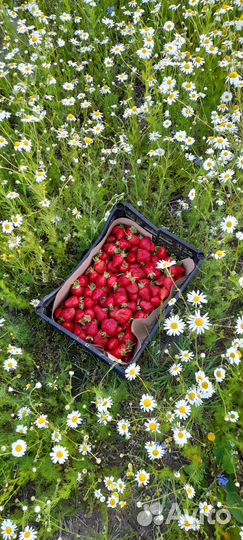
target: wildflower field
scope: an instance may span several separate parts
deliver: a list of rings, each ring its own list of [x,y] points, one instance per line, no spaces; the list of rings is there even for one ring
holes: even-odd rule
[[[59,0],[31,2],[4,0],[0,3],[1,37],[0,70],[0,267],[1,384],[0,389],[0,537],[4,540],[68,539],[115,540],[195,539],[238,540],[243,539],[242,464],[242,392],[241,363],[243,351],[243,217],[243,154],[242,135],[243,1],[199,0],[174,1],[138,0],[110,2],[106,0]],[[42,297],[61,285],[99,235],[115,203],[128,201],[156,226],[165,228],[204,252],[206,258],[196,278],[189,285],[166,319],[161,319],[161,330],[137,363],[128,364],[124,381],[97,359],[40,320],[34,310]]]

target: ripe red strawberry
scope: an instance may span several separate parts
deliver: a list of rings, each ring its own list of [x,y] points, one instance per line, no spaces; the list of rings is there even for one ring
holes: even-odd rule
[[[98,306],[94,306],[94,312],[96,317],[98,321],[98,322],[102,322],[104,320],[108,318],[108,315],[105,310],[101,308],[101,307],[97,305]]]
[[[114,235],[118,240],[122,240],[120,239],[125,238],[125,230],[123,225],[115,225],[112,230],[112,235]]]
[[[113,294],[109,295],[105,300],[105,307],[109,308],[110,310],[114,309],[115,305],[116,305],[115,298]]]
[[[132,329],[127,329],[125,333],[122,338],[122,341],[131,347],[132,346],[136,345],[137,341],[136,337],[131,330]]]
[[[127,303],[128,310],[129,308],[133,313],[136,312],[137,308],[137,302],[133,301],[131,301]]]
[[[119,254],[116,254],[113,258],[113,259],[112,263],[114,268],[118,268],[119,267],[123,264],[124,260],[124,254],[123,256],[120,252]]]
[[[92,295],[92,299],[95,301],[96,301],[100,300],[103,297],[105,296],[105,291],[101,288],[97,288],[93,291]]]
[[[71,332],[73,332],[74,326],[73,322],[64,322],[62,325],[63,327]]]
[[[95,317],[95,312],[93,308],[87,308],[89,309],[85,309],[84,313],[85,317],[83,317],[87,320],[88,317],[90,321],[94,319]]]
[[[126,286],[126,291],[130,294],[128,295],[133,295],[137,293],[138,291],[138,286],[136,282],[131,283],[130,281],[130,284]]]
[[[92,320],[92,321],[88,323],[85,327],[85,330],[87,337],[95,337],[98,331],[98,324],[96,320]]]
[[[141,300],[140,302],[140,306],[142,310],[146,313],[149,313],[153,311],[153,306],[151,302],[149,301]]]
[[[117,247],[115,243],[107,243],[105,244],[104,244],[103,248],[106,253],[110,256],[114,255],[116,253]]]
[[[173,285],[174,285],[174,281],[171,277],[167,276],[166,276],[164,280],[164,286],[170,290]]]
[[[156,279],[161,277],[161,271],[151,262],[145,265],[143,270],[144,270],[145,275],[151,279]]]
[[[102,331],[103,330],[99,330],[95,336],[94,337],[94,344],[96,344],[96,345],[104,348],[105,349],[107,345],[108,341],[108,338],[104,336],[104,335]]]
[[[75,309],[73,308],[67,308],[62,310],[62,317],[65,322],[70,322],[74,319],[75,315]]]
[[[142,263],[146,264],[147,263],[151,260],[151,256],[150,252],[144,249],[138,248],[136,256],[137,256],[137,261],[138,263]]]
[[[161,300],[159,296],[155,296],[151,298],[151,303],[153,306],[153,308],[156,308],[160,306],[161,302]]]
[[[82,287],[81,286],[79,281],[77,280],[75,280],[72,285],[70,290],[71,294],[78,297],[82,295],[83,293],[84,288]]]
[[[164,300],[169,296],[170,292],[166,287],[162,287],[160,291],[160,298],[162,302]]]
[[[86,287],[88,284],[88,277],[86,276],[81,276],[78,278],[79,284],[80,282],[81,287]]]
[[[160,286],[164,286],[164,284],[166,277],[164,274],[161,274],[161,276],[158,280],[156,277],[155,283],[156,281],[156,285]]]
[[[96,288],[97,287],[93,284],[88,286],[84,289],[84,298],[92,298],[93,292]]]
[[[138,319],[146,319],[148,317],[148,313],[144,313],[143,311],[137,311],[134,316],[133,318],[135,319],[133,320]]]
[[[118,245],[120,249],[125,250],[126,250],[130,249],[131,245],[129,241],[127,239],[123,238],[122,239],[118,241]]]
[[[112,354],[112,350],[118,347],[119,345],[119,339],[115,337],[108,339],[107,350],[110,351]]]
[[[82,327],[78,325],[74,325],[73,333],[78,337],[84,340],[85,342],[86,340],[86,334],[82,328]]]
[[[115,304],[118,306],[122,306],[122,305],[127,303],[128,299],[125,289],[123,292],[122,288],[119,288],[114,294]]]
[[[107,268],[106,262],[104,260],[100,260],[100,259],[94,263],[93,268],[94,266],[94,271],[98,273],[99,274],[104,274]]]
[[[115,309],[113,312],[111,312],[112,319],[113,317],[121,326],[125,326],[130,320],[132,317],[132,312],[130,309],[126,308],[122,308],[116,311]]]
[[[112,274],[108,277],[107,281],[107,285],[110,287],[115,288],[117,286],[118,282],[118,277],[116,275]]]
[[[155,245],[149,237],[145,237],[140,240],[139,247],[152,253],[155,251],[156,247]]]
[[[124,361],[124,362],[128,362],[131,356],[130,353],[129,348],[125,343],[121,343],[116,349],[113,349],[112,353],[115,357]]]
[[[143,268],[140,267],[140,265],[135,264],[130,266],[130,272],[134,278],[139,279],[144,278],[142,277],[146,277],[145,276]]]
[[[128,274],[124,274],[126,275],[122,275],[119,279],[119,284],[121,287],[125,287],[131,284],[131,283],[134,278],[133,279],[131,275],[130,278]]]
[[[129,298],[130,302],[133,302],[137,303],[140,298],[139,295],[139,293],[135,293],[137,294],[129,294]]]
[[[127,229],[126,230],[126,237],[129,241],[131,245],[139,245],[140,241],[140,239],[138,235],[135,233],[139,233],[138,232],[135,227],[131,227]]]
[[[130,263],[135,263],[136,261],[136,252],[132,252],[131,250],[128,254],[126,259],[127,263],[132,264]]]
[[[109,259],[109,255],[107,253],[103,252],[102,252],[100,253],[99,254],[99,259],[105,261],[107,261]]]
[[[150,289],[152,297],[157,296],[159,296],[160,292],[160,287],[159,287],[155,285],[150,285]]]
[[[162,247],[159,247],[157,254],[158,259],[160,260],[164,259],[162,260],[167,260],[169,256],[168,252],[166,248],[161,246]]]
[[[139,296],[144,300],[148,302],[149,302],[151,298],[151,294],[150,287],[148,285],[144,285],[146,286],[139,288]]]
[[[107,273],[103,274],[104,275],[99,274],[98,276],[95,283],[97,287],[105,287],[107,283]]]
[[[81,323],[79,322],[83,321],[85,314],[83,310],[77,309],[75,315],[75,322],[77,323]]]
[[[98,276],[99,275],[98,272],[97,272],[93,270],[94,271],[90,272],[89,277],[89,281],[91,284],[95,283]]]
[[[128,270],[129,266],[127,262],[126,261],[125,259],[122,264],[120,266],[120,268],[119,266],[121,272],[126,272]]]
[[[179,279],[180,278],[185,274],[185,270],[184,266],[180,265],[182,266],[173,265],[170,269],[170,272],[174,279],[175,280]]]
[[[115,236],[111,234],[106,238],[106,242],[111,243],[115,242],[117,240]]]
[[[92,298],[87,297],[87,298],[84,299],[84,307],[87,309],[92,308],[94,307],[96,303],[95,302]]]
[[[61,319],[62,317],[62,308],[58,308],[55,310],[54,317],[57,319]]]
[[[74,296],[72,296],[68,298],[67,299],[64,303],[64,304],[66,308],[75,308],[75,309],[80,306],[79,305],[80,301],[78,297]]]
[[[108,336],[111,337],[115,337],[117,334],[118,329],[118,325],[117,321],[112,318],[102,321],[101,326],[102,331]]]

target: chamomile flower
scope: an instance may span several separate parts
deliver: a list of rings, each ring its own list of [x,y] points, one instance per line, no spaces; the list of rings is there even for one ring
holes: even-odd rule
[[[199,523],[197,519],[193,516],[188,514],[181,514],[178,521],[178,524],[180,528],[186,531],[191,530],[196,530],[198,529],[200,524]]]
[[[191,434],[185,429],[181,427],[178,427],[173,429],[173,435],[175,443],[181,447],[186,445],[191,437]]]
[[[145,444],[145,447],[148,453],[148,455],[151,460],[155,460],[159,459],[164,456],[166,452],[165,448],[166,447],[159,443],[157,443],[152,441],[151,443],[149,442]]]
[[[16,359],[12,357],[9,357],[8,359],[3,362],[3,366],[6,371],[8,372],[13,371],[18,367],[18,363]]]
[[[230,234],[231,233],[234,231],[238,223],[238,220],[233,216],[230,215],[225,218],[224,218],[220,224],[220,229],[221,227],[222,231]]]
[[[96,406],[99,412],[105,412],[109,409],[111,408],[113,402],[111,397],[110,396],[106,398],[98,398],[96,401]]]
[[[196,310],[194,315],[190,315],[188,319],[188,323],[190,331],[196,332],[199,335],[203,334],[204,332],[210,328],[211,324],[209,321],[209,318],[207,313],[203,315],[201,314],[199,310],[197,312]]]
[[[239,419],[239,413],[235,411],[234,412],[233,410],[228,412],[225,418],[225,420],[230,422],[232,423],[236,423]]]
[[[217,382],[222,382],[225,378],[225,376],[226,372],[224,368],[220,367],[219,367],[214,370],[214,376]]]
[[[4,519],[0,527],[1,533],[3,537],[4,540],[11,540],[16,536],[17,526],[12,520],[8,519]]]
[[[39,429],[44,429],[48,428],[49,424],[49,422],[47,416],[48,415],[41,415],[36,419],[35,424]]]
[[[243,334],[243,317],[238,317],[236,323],[236,333],[239,334]]]
[[[26,526],[22,532],[20,532],[19,536],[19,540],[36,540],[38,532],[32,527],[28,526]]]
[[[139,375],[140,371],[140,366],[135,364],[136,363],[132,363],[126,368],[125,373],[125,377],[129,380],[133,380]]]
[[[188,302],[189,302],[196,306],[199,306],[204,303],[207,303],[207,299],[205,295],[198,290],[197,291],[193,291],[187,294],[187,298]]]
[[[184,489],[186,492],[188,499],[193,499],[195,495],[195,490],[191,484],[186,484],[184,487]]]
[[[188,362],[194,358],[194,356],[193,352],[187,351],[189,350],[183,350],[185,351],[180,351],[179,356],[180,356],[180,360],[183,362],[187,363]]]
[[[11,449],[12,447],[12,455],[15,457],[19,457],[17,458],[24,456],[27,450],[27,446],[26,442],[20,439],[19,439],[13,443],[12,444]]]
[[[55,464],[64,464],[67,460],[69,456],[69,454],[68,450],[64,447],[60,445],[55,445],[50,453],[51,461]]]
[[[128,420],[121,419],[123,420],[119,420],[117,424],[117,429],[119,434],[125,436],[126,439],[130,438],[131,435],[129,431],[130,423]]]
[[[148,485],[150,478],[150,474],[143,469],[140,469],[135,475],[135,480],[137,483],[139,487],[145,486]]]
[[[88,443],[84,441],[79,447],[79,452],[84,456],[91,452],[92,451],[92,447],[91,444]]]
[[[154,418],[152,418],[148,420],[144,423],[145,429],[146,431],[152,433],[159,433],[160,431],[160,423]]]
[[[152,411],[156,408],[157,404],[155,400],[151,395],[147,394],[143,394],[141,399],[140,402],[140,407],[144,412],[148,412]]]
[[[79,411],[76,410],[68,414],[67,419],[67,426],[71,428],[75,429],[81,424],[83,420],[82,419]]]
[[[184,332],[185,325],[184,320],[180,319],[178,315],[173,315],[168,318],[166,318],[166,320],[164,324],[164,328],[166,332],[169,336],[177,336]]]
[[[200,513],[207,516],[208,515],[212,512],[213,508],[213,506],[206,501],[199,503],[199,509]]]
[[[175,416],[180,419],[186,419],[189,415],[190,417],[191,409],[191,408],[185,400],[179,400],[175,405]]]
[[[169,372],[171,376],[176,377],[181,373],[183,368],[182,369],[182,364],[180,363],[175,363],[170,367]]]

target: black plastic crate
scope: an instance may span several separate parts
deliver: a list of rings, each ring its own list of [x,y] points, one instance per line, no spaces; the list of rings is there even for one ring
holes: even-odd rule
[[[198,272],[202,264],[205,257],[203,253],[199,250],[165,229],[157,227],[150,222],[128,203],[118,203],[112,210],[101,234],[70,275],[80,266],[87,257],[92,249],[101,241],[110,226],[115,219],[122,218],[129,218],[141,226],[151,234],[156,245],[162,245],[169,248],[170,253],[178,255],[179,260],[188,257],[194,260],[195,268],[187,277],[174,296],[176,300],[181,293]],[[56,295],[62,285],[42,299],[36,309],[38,315],[51,326],[71,339],[78,345],[108,364],[122,377],[124,377],[127,365],[123,365],[114,362],[105,354],[94,348],[91,344],[87,343],[64,328],[51,318],[52,306]],[[136,362],[142,354],[144,350],[151,341],[159,329],[159,320],[155,325],[150,333],[144,341],[139,351],[133,357],[132,362]],[[167,305],[164,311],[164,317],[167,317],[173,306]]]

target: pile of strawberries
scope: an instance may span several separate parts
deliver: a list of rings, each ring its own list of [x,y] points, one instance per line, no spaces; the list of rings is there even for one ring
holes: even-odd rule
[[[169,269],[170,275],[157,267],[159,260],[172,261],[166,247],[157,247],[150,238],[142,236],[134,226],[130,227],[123,225],[115,225],[102,248],[93,260],[93,264],[71,286],[70,295],[65,301],[63,305],[55,310],[55,318],[59,324],[83,340],[101,347],[113,356],[126,362],[131,359],[137,340],[131,329],[132,320],[144,319],[168,297],[174,281],[182,277],[185,273],[185,267],[174,264]]]

